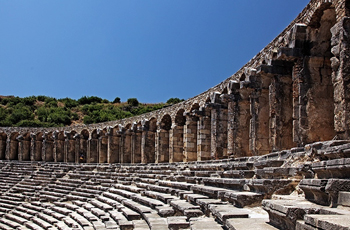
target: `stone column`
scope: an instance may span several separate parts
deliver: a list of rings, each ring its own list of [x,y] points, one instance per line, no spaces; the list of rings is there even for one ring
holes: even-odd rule
[[[142,131],[141,150],[141,162],[144,163],[154,163],[155,161],[155,145],[156,147],[155,140],[155,136],[156,136],[155,132],[149,130],[148,127],[144,126],[143,125]]]
[[[132,133],[129,128],[129,130],[126,130],[123,136],[123,150],[122,159],[122,163],[131,163],[131,152],[132,148],[131,143],[132,145],[131,140]]]
[[[64,151],[63,158],[63,162],[68,162],[69,148],[69,137],[68,137],[66,132],[64,132],[64,148],[63,146]]]
[[[146,145],[147,141],[147,137],[148,127],[144,127],[146,126],[144,125],[140,127],[141,135],[141,163],[146,164],[144,163],[148,163],[147,158],[148,146]]]
[[[75,162],[77,157],[76,156],[76,139],[74,137],[75,133],[65,133],[65,158],[66,156],[65,162]]]
[[[232,94],[225,94],[220,96],[223,104],[228,106],[227,107],[227,152],[226,156],[234,156],[234,128],[235,124],[234,120],[235,106],[235,101],[234,103],[235,96]]]
[[[81,141],[81,135],[77,133],[77,134],[74,135],[73,138],[75,140],[74,142],[75,146],[74,161],[76,163],[82,163],[84,162],[80,162],[80,157],[84,158],[82,157],[84,156],[80,156],[81,147],[80,149]],[[81,160],[83,160],[82,158]]]
[[[23,143],[24,141],[24,139],[22,135],[20,135],[16,138],[18,142],[18,159],[19,161],[23,161],[23,157],[25,150],[25,144]]]
[[[200,110],[197,114],[198,118],[197,143],[197,150],[198,154],[197,156],[197,160],[200,161],[210,160],[211,158],[211,113],[210,108],[206,106],[205,108],[200,108]]]
[[[35,158],[35,147],[36,135],[32,133],[30,135],[30,161],[36,161]]]
[[[237,94],[235,98],[234,105],[234,122],[233,135],[234,135],[233,139],[234,157],[242,157],[251,156],[252,154],[249,148],[250,130],[250,121],[251,117],[250,112],[250,96],[252,89],[245,86],[246,82],[241,82],[241,87]]]
[[[160,163],[169,162],[169,131],[164,129],[159,128],[159,125],[156,134],[156,157],[155,163]]]
[[[96,133],[92,133],[91,135],[91,139],[90,137],[88,143],[89,149],[88,154],[88,162],[86,163],[98,163],[99,161],[99,150],[98,146],[99,144],[98,135]]]
[[[116,136],[114,136],[114,129],[111,127],[110,126],[107,130],[108,139],[107,156],[107,163],[120,163],[119,150],[119,138]]]
[[[134,163],[141,163],[141,148],[142,136],[141,132],[136,128],[138,127],[134,127],[133,129],[133,133],[131,137],[132,145],[132,158],[131,162]]]
[[[41,153],[42,151],[41,159],[42,161],[46,161],[46,141],[47,140],[43,139],[42,144],[42,149]]]
[[[64,158],[65,152],[64,153],[65,147],[65,141],[59,138],[63,138],[62,135],[63,134],[56,131],[53,134],[53,140],[54,138],[53,146],[54,144],[53,151],[54,161],[57,162],[64,162]]]
[[[195,116],[189,114],[185,114],[186,118],[186,123],[184,127],[184,162],[195,161],[197,160],[197,126],[198,118]]]
[[[10,159],[11,157],[10,158],[11,150],[11,141],[10,136],[8,136],[6,142],[5,158],[7,160],[12,160]]]
[[[107,163],[107,156],[108,142],[108,138],[106,134],[106,133],[101,130],[98,133],[99,137],[98,138],[98,146],[99,158],[98,162],[101,163]]]
[[[184,157],[184,147],[183,149],[184,141],[183,143],[184,126],[178,125],[173,125],[169,131],[169,142],[170,140],[169,147],[169,161],[170,163],[175,162],[182,162]]]
[[[210,107],[211,111],[211,159],[221,159],[227,157],[227,115],[228,109],[227,111],[227,106],[223,104],[220,97],[220,93],[216,92],[211,94],[211,103],[207,103],[207,108]]]
[[[253,155],[261,155],[268,154],[271,150],[269,143],[269,109],[268,90],[264,89],[254,91],[251,95],[250,106],[251,115],[250,126],[250,149]]]

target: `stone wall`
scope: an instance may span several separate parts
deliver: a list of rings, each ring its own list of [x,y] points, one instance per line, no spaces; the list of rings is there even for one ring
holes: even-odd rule
[[[142,163],[183,162],[260,155],[264,155],[272,151],[277,151],[305,145],[309,143],[334,139],[349,139],[350,119],[349,89],[350,74],[349,61],[350,53],[349,42],[350,22],[349,1],[341,0],[312,0],[291,24],[278,36],[235,74],[224,81],[203,93],[178,104],[132,118],[96,124],[57,128],[0,128],[0,160],[43,161],[87,163]]]

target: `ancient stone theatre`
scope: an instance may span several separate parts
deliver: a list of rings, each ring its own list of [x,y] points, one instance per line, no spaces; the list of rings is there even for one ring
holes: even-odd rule
[[[116,121],[87,125],[53,128],[34,128],[0,127],[0,229],[194,229],[296,229],[300,230],[339,229],[350,229],[350,0],[312,0],[289,26],[237,72],[219,84],[192,98],[169,107],[138,116]]]

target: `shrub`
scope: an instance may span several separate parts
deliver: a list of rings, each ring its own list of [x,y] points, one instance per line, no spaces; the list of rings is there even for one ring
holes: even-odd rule
[[[78,98],[78,103],[81,105],[89,104],[94,103],[100,103],[102,102],[102,98],[94,96],[86,97],[88,96],[85,96],[81,97],[79,100]]]
[[[32,120],[34,119],[34,115],[32,111],[26,106],[22,106],[18,108],[14,108],[12,112],[9,115],[9,119],[13,125],[21,121],[22,120]]]
[[[184,101],[184,99],[175,98],[172,98],[168,99],[166,103],[169,104],[174,104]]]
[[[128,100],[127,98],[127,103],[132,106],[138,106],[139,104],[138,100],[135,98],[129,98]]]
[[[35,96],[29,96],[31,97],[26,97],[22,99],[23,104],[27,105],[28,106],[33,106],[35,103],[37,99]]]
[[[63,102],[65,105],[65,107],[70,108],[71,108],[75,107],[79,105],[78,101],[75,100],[67,97],[68,98],[59,99],[59,101]]]
[[[116,97],[113,102],[114,103],[121,103],[121,99],[118,97]]]
[[[94,122],[92,118],[88,115],[85,115],[83,119],[84,124],[90,124]]]

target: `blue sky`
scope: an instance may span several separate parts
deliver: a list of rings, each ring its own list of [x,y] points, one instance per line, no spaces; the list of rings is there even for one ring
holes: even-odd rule
[[[232,75],[271,41],[299,14],[309,1],[304,0],[146,0],[40,0],[0,0],[0,95],[13,95],[22,97],[34,95],[44,95],[59,98],[69,97],[77,99],[83,96],[97,96],[111,100],[119,96],[123,102],[134,96],[144,103],[164,102],[171,97],[189,98],[201,93]]]

